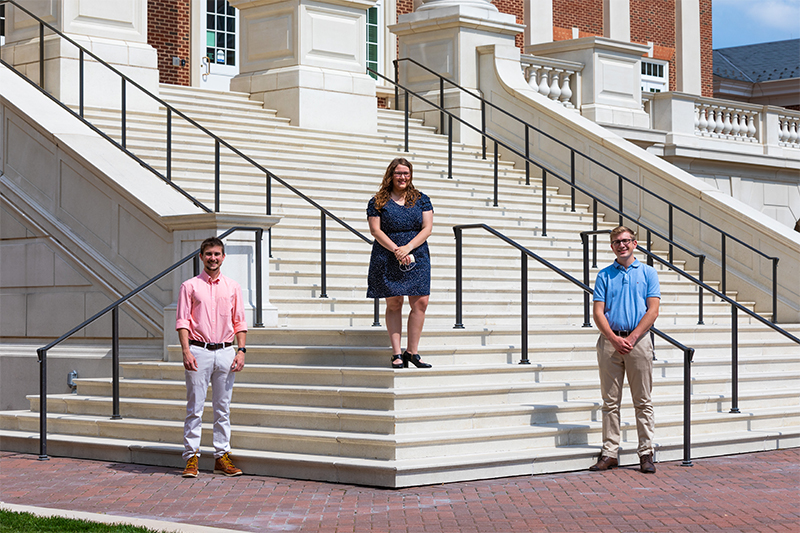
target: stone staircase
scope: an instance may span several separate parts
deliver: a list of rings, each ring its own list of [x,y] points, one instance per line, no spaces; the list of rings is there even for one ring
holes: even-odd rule
[[[529,261],[529,365],[520,365],[520,254],[484,231],[464,232],[464,329],[455,329],[455,253],[452,225],[480,222],[490,225],[578,278],[583,275],[579,232],[592,226],[587,204],[570,213],[569,198],[549,183],[547,236],[541,235],[540,182],[525,186],[524,172],[500,162],[500,207],[493,207],[491,154],[484,162],[477,146],[454,147],[453,179],[447,179],[446,140],[418,121],[412,121],[410,153],[403,153],[402,113],[380,110],[377,135],[338,134],[297,129],[244,95],[162,86],[162,97],[197,120],[367,236],[365,208],[391,158],[405,155],[414,164],[414,184],[431,197],[435,210],[432,255],[432,291],[421,349],[432,370],[392,370],[386,329],[373,326],[373,302],[365,298],[369,246],[333,221],[327,221],[327,298],[320,298],[319,212],[275,182],[272,188],[273,213],[284,217],[271,233],[270,302],[278,308],[280,327],[249,330],[247,369],[237,376],[232,409],[232,441],[238,465],[249,473],[394,487],[503,476],[583,469],[592,464],[600,446],[600,398],[594,348],[597,330],[583,326],[582,292],[535,261]],[[662,305],[657,327],[696,350],[692,373],[692,457],[699,457],[800,445],[800,346],[740,315],[739,414],[731,414],[730,307],[705,294],[704,325],[697,326],[697,290],[677,275],[661,268]],[[122,366],[121,420],[111,420],[111,379],[79,379],[77,395],[48,396],[49,453],[179,467],[185,392],[179,347],[171,346],[162,361],[125,362]],[[654,389],[657,461],[683,458],[683,353],[657,338]],[[173,180],[209,206],[213,201],[213,145],[174,119]],[[265,213],[265,176],[222,150],[222,210]],[[164,116],[130,113],[127,134],[128,147],[157,169],[165,167]],[[31,396],[31,410],[0,413],[0,431],[5,449],[38,450],[38,396]],[[636,433],[632,406],[627,392],[623,409],[623,465],[636,462]],[[95,109],[86,113],[109,131],[119,127],[117,112]],[[614,257],[604,243],[598,249],[598,265],[606,266]],[[203,446],[210,446],[210,425],[204,432]],[[798,325],[782,326],[798,335]],[[601,218],[601,229],[615,226]],[[675,264],[692,272],[693,265]]]

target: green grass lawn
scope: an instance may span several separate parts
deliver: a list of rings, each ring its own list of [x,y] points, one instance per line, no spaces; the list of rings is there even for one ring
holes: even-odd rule
[[[40,533],[44,532],[61,533],[79,532],[96,533],[159,533],[158,531],[149,528],[126,525],[114,525],[81,520],[58,517],[39,517],[29,513],[22,513],[0,510],[0,533]]]

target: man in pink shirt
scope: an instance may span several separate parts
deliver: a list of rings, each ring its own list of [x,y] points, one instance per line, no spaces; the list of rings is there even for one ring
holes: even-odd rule
[[[202,415],[209,382],[212,387],[212,404],[214,411],[213,439],[215,461],[214,472],[230,476],[241,475],[242,471],[234,466],[230,458],[230,406],[235,374],[244,367],[246,333],[247,329],[239,284],[221,274],[220,269],[225,256],[224,245],[220,239],[213,237],[202,242],[200,256],[205,268],[201,274],[184,282],[181,286],[177,309],[176,327],[182,351],[187,391],[187,411],[184,427],[184,458],[187,462],[183,477],[197,477],[200,448]],[[232,347],[235,336],[238,349]]]

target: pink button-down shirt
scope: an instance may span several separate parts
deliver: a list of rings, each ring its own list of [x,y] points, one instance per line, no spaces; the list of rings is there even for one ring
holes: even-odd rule
[[[222,275],[213,281],[204,271],[197,276],[187,280],[181,285],[177,308],[176,329],[188,329],[190,339],[208,343],[232,342],[236,333],[247,330],[240,287],[238,283]]]

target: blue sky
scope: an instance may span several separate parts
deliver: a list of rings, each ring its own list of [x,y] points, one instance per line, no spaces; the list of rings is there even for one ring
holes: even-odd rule
[[[800,0],[712,0],[713,34],[713,49],[767,42],[800,38]]]

